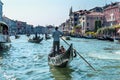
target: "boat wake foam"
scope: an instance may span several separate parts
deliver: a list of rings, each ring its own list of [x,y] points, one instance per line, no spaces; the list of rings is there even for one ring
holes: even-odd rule
[[[109,59],[120,60],[120,52],[116,52],[112,53],[100,54],[94,53],[88,55],[91,57],[101,59]]]

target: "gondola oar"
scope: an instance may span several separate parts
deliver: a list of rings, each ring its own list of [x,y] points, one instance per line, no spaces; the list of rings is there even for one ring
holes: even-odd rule
[[[78,52],[74,49],[79,56],[91,67],[94,71],[96,71],[95,68],[94,69],[90,63],[88,63],[88,62],[84,57],[79,54],[79,52]],[[70,46],[70,44],[61,37],[61,38],[66,44]]]

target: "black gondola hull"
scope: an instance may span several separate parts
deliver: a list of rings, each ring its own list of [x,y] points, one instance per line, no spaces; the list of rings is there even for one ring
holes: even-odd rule
[[[74,57],[73,54],[73,50],[72,43],[69,48],[65,53],[61,54],[59,54],[55,56],[49,55],[52,54],[51,52],[48,56],[48,64],[56,67],[64,67],[68,66],[71,61],[72,61]]]

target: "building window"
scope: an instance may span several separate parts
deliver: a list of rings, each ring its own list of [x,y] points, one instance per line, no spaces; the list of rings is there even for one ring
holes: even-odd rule
[[[84,21],[84,16],[83,19]]]
[[[87,28],[87,31],[89,31],[89,28]]]
[[[87,23],[87,26],[89,26],[89,23]]]
[[[77,21],[77,18],[75,18],[74,21]]]

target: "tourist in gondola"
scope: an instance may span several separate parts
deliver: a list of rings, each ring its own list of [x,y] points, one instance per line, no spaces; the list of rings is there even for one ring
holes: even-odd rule
[[[62,32],[58,30],[58,27],[55,27],[55,30],[52,35],[53,39],[53,50],[54,56],[57,54],[59,54],[59,50],[60,42],[60,37],[64,34]],[[57,52],[56,50],[57,48]]]
[[[64,47],[62,45],[60,48],[60,52],[63,53],[67,52],[66,51]]]

